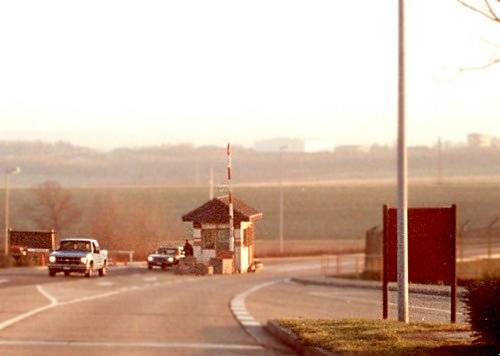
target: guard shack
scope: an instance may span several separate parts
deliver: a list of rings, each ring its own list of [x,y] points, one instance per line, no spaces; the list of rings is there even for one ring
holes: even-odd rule
[[[239,273],[246,273],[254,261],[255,245],[255,234],[254,226],[255,222],[261,219],[263,214],[233,196],[234,226],[234,254],[229,249],[229,198],[227,195],[212,199],[182,217],[183,222],[191,222],[193,227],[193,242],[194,256],[198,261],[208,265],[211,259],[232,256],[234,263],[235,271]]]

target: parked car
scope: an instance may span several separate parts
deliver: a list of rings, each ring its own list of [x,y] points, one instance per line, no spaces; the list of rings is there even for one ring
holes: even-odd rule
[[[160,267],[164,269],[179,263],[185,256],[184,252],[183,247],[162,247],[152,253],[148,257],[148,269],[153,269],[153,267]]]
[[[101,250],[98,241],[94,239],[80,238],[70,238],[61,240],[59,247],[49,255],[49,263],[48,268],[49,276],[54,277],[59,272],[63,272],[66,277],[73,272],[84,274],[87,277],[92,277],[97,271],[99,276],[103,276],[107,273],[108,257],[107,250]]]

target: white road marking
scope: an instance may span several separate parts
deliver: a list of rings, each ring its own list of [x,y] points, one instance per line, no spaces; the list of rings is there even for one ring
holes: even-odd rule
[[[0,323],[0,331],[1,331],[21,321],[45,311],[56,307],[74,304],[108,297],[120,294],[126,292],[149,288],[146,286],[141,287],[134,285],[135,286],[121,288],[117,290],[109,292],[86,297],[79,298],[63,302],[59,302],[56,298],[48,293],[42,286],[38,285],[36,287],[38,291],[50,301],[51,303],[42,307],[36,308]],[[182,280],[175,280],[162,283],[161,286],[178,283]],[[187,282],[195,280],[193,277],[188,279],[183,279],[182,282]]]
[[[5,283],[9,281],[8,279],[0,279],[0,284],[3,283]]]
[[[230,308],[235,318],[249,335],[251,335],[259,344],[264,345],[266,344],[267,338],[270,338],[263,330],[261,323],[254,319],[254,318],[247,310],[245,301],[248,296],[253,293],[263,288],[265,288],[283,281],[284,280],[276,280],[269,282],[265,283],[255,286],[248,290],[235,296],[230,302]]]
[[[262,351],[263,347],[259,345],[229,344],[194,343],[168,342],[120,342],[110,341],[92,342],[70,341],[48,341],[26,340],[0,340],[0,345],[11,346],[35,346],[58,347],[105,347],[114,348],[118,347],[123,348],[128,348],[135,347],[142,348],[177,349],[206,349],[219,350],[241,350],[239,351],[248,350]]]
[[[39,313],[52,308],[59,305],[56,299],[48,293],[39,285],[35,288],[50,301],[50,304],[42,307],[36,308],[30,311],[21,314],[13,318],[7,320],[1,323],[0,324],[0,331],[5,329],[18,322],[26,319]]]
[[[232,309],[232,313],[236,315],[236,316],[239,315],[245,316],[249,314],[248,313],[246,310],[236,310]]]
[[[58,302],[56,298],[48,293],[42,286],[38,285],[37,286],[37,290],[43,295],[50,301],[50,305],[54,305],[58,304]]]
[[[143,280],[148,282],[155,281],[159,278],[155,277],[145,277],[147,278],[143,278]]]
[[[334,299],[345,301],[346,303],[350,303],[351,301],[355,302],[371,304],[381,304],[381,301],[370,299],[358,298],[354,298],[346,296],[342,296],[336,292],[335,294],[316,292],[309,292],[308,294],[310,295],[329,298]],[[419,306],[410,305],[409,307],[412,309],[416,309],[430,311],[445,313],[450,313],[450,310],[435,308]],[[397,306],[397,303],[389,302],[388,304],[391,306]],[[458,315],[464,315],[463,313],[457,312]]]

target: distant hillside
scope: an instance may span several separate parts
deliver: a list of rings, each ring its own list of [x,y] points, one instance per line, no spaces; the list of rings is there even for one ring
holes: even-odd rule
[[[64,142],[51,143],[37,142],[0,142],[0,167],[20,166],[23,173],[14,179],[17,185],[33,185],[49,179],[71,186],[100,185],[181,185],[186,186],[205,185],[208,180],[210,168],[214,168],[216,184],[224,181],[226,160],[224,148],[209,146],[195,148],[190,145],[158,146],[134,148],[120,148],[105,153],[90,148],[77,146]],[[320,181],[340,179],[361,179],[393,177],[395,173],[396,155],[394,148],[374,146],[367,152],[283,153],[283,176],[285,181]],[[442,173],[443,177],[464,176],[500,176],[500,149],[472,149],[464,148],[446,148],[442,153]],[[271,153],[259,152],[241,147],[235,147],[233,151],[234,183],[257,183],[276,182],[279,178],[279,153]],[[422,147],[409,148],[409,164],[410,174],[415,177],[437,177],[438,167],[438,156],[436,148]]]

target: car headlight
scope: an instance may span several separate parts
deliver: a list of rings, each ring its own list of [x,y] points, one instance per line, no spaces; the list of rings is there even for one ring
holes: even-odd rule
[[[175,260],[171,257],[169,257],[168,260],[168,262],[172,262]]]
[[[153,261],[153,257],[152,256],[148,256],[148,261],[151,262]]]
[[[80,263],[86,264],[87,262],[87,257],[81,257],[80,261],[82,262]]]
[[[56,257],[54,256],[49,256],[49,262],[51,263],[55,263],[56,261]]]

